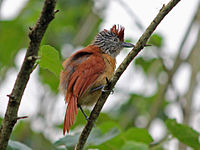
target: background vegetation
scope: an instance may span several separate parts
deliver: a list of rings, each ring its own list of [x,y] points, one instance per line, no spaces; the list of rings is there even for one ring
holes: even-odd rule
[[[168,149],[166,146],[176,139],[178,144],[179,149],[183,150],[187,147],[195,149],[200,149],[199,132],[194,129],[194,120],[198,120],[199,112],[199,104],[195,95],[197,95],[199,90],[200,36],[199,28],[200,16],[200,9],[198,8],[185,33],[180,44],[177,48],[178,52],[174,57],[164,53],[165,43],[165,37],[160,33],[155,33],[148,42],[154,46],[145,49],[130,66],[133,70],[133,75],[129,75],[130,81],[134,76],[134,72],[139,72],[145,83],[143,89],[136,91],[123,89],[119,87],[116,87],[114,95],[116,94],[118,99],[117,103],[110,105],[100,116],[87,142],[86,149],[90,148],[107,149],[114,149],[126,150],[131,149],[140,150],[157,150]],[[59,78],[56,70],[51,70],[45,69],[45,64],[39,66],[35,71],[36,81],[38,85],[32,87],[39,87],[37,96],[31,95],[31,97],[37,97],[34,113],[30,114],[28,119],[20,120],[17,124],[12,134],[8,149],[39,149],[43,150],[50,149],[73,149],[78,140],[82,128],[86,122],[81,113],[78,114],[77,121],[73,127],[70,135],[62,136],[62,128],[63,124],[62,120],[56,120],[55,113],[62,114],[65,110],[61,112],[60,108],[56,107],[58,103],[63,103],[58,92],[58,88]],[[97,7],[96,2],[89,0],[59,0],[56,8],[60,11],[48,28],[41,45],[40,56],[47,49],[53,53],[49,56],[62,61],[77,49],[90,43],[93,38],[99,30],[104,20],[104,12],[107,7],[105,2],[101,2],[101,7]],[[24,7],[16,17],[10,20],[0,20],[0,86],[4,85],[13,69],[18,72],[19,67],[16,60],[28,45],[28,28],[34,25],[42,9],[43,2],[39,0],[29,0]],[[175,85],[177,73],[182,67],[189,68],[189,76],[188,81],[181,81],[188,83],[187,90],[180,92]],[[178,107],[180,119],[178,122],[174,119],[170,119],[170,108],[175,105]],[[164,128],[161,132],[152,129],[156,123]],[[147,84],[153,87],[149,95],[146,91]],[[160,138],[156,139],[152,138],[153,132],[160,134]],[[0,124],[4,114],[0,114]],[[131,37],[130,41],[134,43],[135,39]],[[142,29],[141,25],[135,24],[135,25]],[[185,49],[187,49],[187,55],[185,55]],[[187,46],[188,42],[193,44]],[[126,54],[129,52],[125,51],[122,53]],[[90,110],[86,110],[88,115]],[[24,112],[21,114],[26,114],[29,112]],[[199,123],[196,128],[200,128]],[[172,61],[169,64],[168,60]]]

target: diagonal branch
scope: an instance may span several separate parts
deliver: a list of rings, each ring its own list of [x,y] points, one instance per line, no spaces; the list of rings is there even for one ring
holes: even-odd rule
[[[32,73],[33,68],[38,55],[38,52],[41,41],[44,34],[47,28],[49,23],[51,22],[55,15],[56,11],[54,12],[55,7],[56,3],[56,0],[45,0],[43,8],[41,14],[34,27],[29,29],[31,30],[29,34],[30,41],[29,44],[24,61],[16,79],[14,87],[11,94],[9,96],[9,101],[4,119],[2,122],[0,130],[0,149],[2,150],[6,150],[7,145],[14,126],[17,121],[18,117],[17,115],[21,100],[22,97],[27,84],[31,73]]]
[[[137,42],[136,45],[124,60],[120,65],[116,71],[110,82],[110,84],[105,87],[105,90],[108,92],[103,92],[100,97],[90,115],[89,119],[80,136],[79,139],[78,143],[76,147],[76,150],[82,150],[91,131],[94,125],[94,123],[98,117],[103,106],[110,93],[111,89],[112,90],[122,74],[131,62],[138,54],[144,47],[147,42],[147,41],[158,25],[162,20],[172,9],[180,0],[172,0],[165,6],[164,4],[163,6],[159,13],[157,15]]]

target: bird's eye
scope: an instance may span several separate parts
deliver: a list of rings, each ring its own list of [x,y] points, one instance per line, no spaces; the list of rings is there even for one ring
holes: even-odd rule
[[[119,42],[118,38],[114,38],[113,41],[115,42]]]

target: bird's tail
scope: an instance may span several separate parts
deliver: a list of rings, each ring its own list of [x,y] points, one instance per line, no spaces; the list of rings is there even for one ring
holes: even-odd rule
[[[65,134],[66,129],[68,134],[69,132],[70,127],[74,124],[75,118],[75,113],[77,116],[78,111],[77,106],[77,97],[75,97],[72,93],[68,93],[70,94],[67,94],[65,98],[66,102],[68,102],[67,110],[66,110],[64,122],[63,132],[64,136]]]

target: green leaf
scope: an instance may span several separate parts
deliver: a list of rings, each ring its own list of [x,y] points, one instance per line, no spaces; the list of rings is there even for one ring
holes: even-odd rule
[[[163,44],[163,39],[161,35],[157,34],[153,34],[150,38],[148,43],[158,47],[160,48]]]
[[[148,145],[147,145],[143,143],[136,142],[132,141],[126,141],[126,143],[122,146],[120,150],[149,150]]]
[[[89,137],[88,138],[88,144],[91,145],[99,145],[107,141],[108,141],[119,134],[120,133],[119,129],[115,128],[110,129],[109,131],[104,134],[102,134],[101,130],[97,128],[93,130],[92,131]]]
[[[120,148],[124,143],[126,139],[122,136],[122,133],[120,134],[119,135],[104,143],[100,145],[94,146],[89,146],[92,148],[96,148],[102,150],[106,149],[113,150],[120,149]]]
[[[54,143],[55,146],[59,146],[64,145],[69,148],[75,146],[77,144],[80,134],[81,133],[77,133],[73,135],[67,135],[64,137],[58,140]]]
[[[167,127],[168,129],[174,137],[176,137],[178,140],[187,145],[190,146],[195,149],[200,149],[200,144],[198,139],[200,136],[200,134],[196,131],[192,129],[192,128],[188,126],[183,124],[177,123],[175,119],[168,119],[166,122]]]
[[[152,139],[151,137],[148,133],[146,129],[134,128],[132,128],[130,129],[125,132],[121,132],[121,133],[110,140],[100,145],[94,146],[92,146],[92,148],[105,149],[114,150],[122,148],[124,144],[128,141],[139,143],[143,143],[144,145],[148,145],[151,141],[152,143]]]
[[[19,141],[25,144],[30,146],[32,149],[37,150],[42,150],[46,149],[51,150],[53,149],[53,146],[49,140],[41,133],[36,132],[31,129],[31,122],[28,121],[30,120],[25,120],[27,121],[19,121],[16,125],[13,132],[12,131],[11,139],[16,139],[14,140]],[[37,119],[43,119],[38,116]]]
[[[43,69],[48,69],[49,71],[53,73],[58,77],[59,77],[60,72],[62,69],[63,68],[61,63],[60,62],[58,51],[54,48],[48,45],[43,45],[40,50],[39,53],[39,55],[41,58],[39,62],[40,67],[45,68]]]
[[[101,130],[101,131],[103,134],[107,132],[114,127],[115,127],[119,130],[121,130],[121,128],[118,123],[117,123],[113,121],[107,121],[102,123],[98,126]]]
[[[146,129],[138,128],[130,128],[130,129],[126,131],[124,136],[125,136],[127,140],[131,140],[144,143],[146,144],[150,144],[153,140],[152,138]]]
[[[7,150],[32,150],[32,149],[22,143],[15,141],[9,140],[9,141],[8,145]]]
[[[103,134],[102,133],[100,129],[98,128],[96,128],[92,130],[90,135],[89,136],[87,141],[87,145],[99,145],[109,140],[118,135],[120,131],[116,128],[114,128],[110,129],[107,133]],[[63,138],[60,139],[54,143],[55,146],[59,146],[64,145],[69,148],[70,148],[76,145],[78,141],[80,134],[81,133],[77,133],[73,135],[67,135]]]

